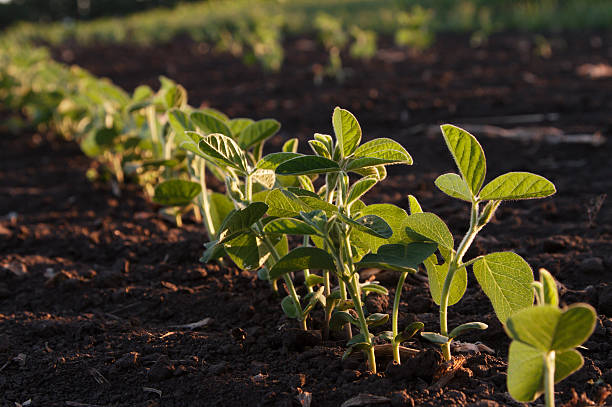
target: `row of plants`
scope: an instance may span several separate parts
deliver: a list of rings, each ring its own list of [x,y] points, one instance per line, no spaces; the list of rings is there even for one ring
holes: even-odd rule
[[[174,8],[150,10],[125,17],[109,18],[87,21],[69,20],[50,24],[28,23],[17,24],[3,34],[12,41],[33,40],[58,45],[68,42],[77,42],[81,44],[130,42],[145,45],[168,42],[179,36],[188,36],[196,41],[215,45],[219,49],[243,57],[248,62],[257,62],[269,70],[280,70],[284,54],[283,41],[286,37],[308,34],[318,36],[331,55],[326,71],[341,78],[344,73],[341,69],[339,53],[347,48],[352,56],[370,59],[376,50],[378,34],[394,36],[397,44],[420,49],[428,47],[437,32],[471,32],[475,43],[480,43],[490,34],[503,30],[535,30],[547,32],[568,29],[597,28],[606,27],[612,16],[612,8],[607,0],[562,0],[495,1],[491,0],[337,0],[333,2],[317,0],[294,0],[290,2],[278,0],[236,1],[212,1],[180,4]]]
[[[458,245],[443,219],[422,209],[416,197],[409,194],[409,212],[393,204],[365,204],[362,196],[386,178],[388,165],[412,165],[413,159],[403,146],[388,137],[362,142],[361,126],[350,111],[336,107],[332,116],[333,135],[317,133],[307,142],[312,154],[299,153],[298,138],[287,139],[280,150],[264,155],[264,143],[278,133],[281,124],[272,119],[230,118],[216,110],[189,106],[186,91],[181,85],[163,77],[158,91],[142,85],[130,95],[108,81],[99,79],[79,68],[68,68],[51,60],[45,49],[5,43],[0,45],[0,98],[2,104],[26,117],[29,124],[48,128],[78,142],[87,155],[101,162],[105,170],[91,176],[109,176],[118,185],[128,181],[141,184],[146,194],[180,225],[185,214],[192,212],[195,220],[202,223],[208,238],[200,260],[204,262],[233,262],[239,269],[255,271],[279,297],[280,309],[306,331],[316,309],[322,310],[324,338],[336,330],[347,339],[345,357],[363,351],[370,371],[377,372],[376,344],[391,343],[395,363],[401,363],[401,345],[420,332],[420,337],[439,345],[446,360],[451,360],[450,343],[465,332],[488,328],[479,320],[449,328],[448,310],[464,296],[471,270],[512,340],[509,353],[508,390],[519,401],[532,401],[545,391],[547,405],[554,405],[554,385],[582,366],[582,356],[575,350],[592,334],[597,316],[593,308],[583,303],[561,309],[554,279],[544,271],[536,282],[531,268],[525,260],[513,252],[490,253],[467,260],[463,258],[478,233],[488,224],[503,201],[543,198],[555,194],[555,186],[544,177],[526,172],[510,172],[485,183],[487,165],[484,152],[474,136],[453,125],[442,125],[442,135],[459,171],[438,176],[434,184],[450,197],[464,201],[471,207],[468,231]],[[432,299],[439,305],[440,332],[424,332],[422,322],[399,327],[399,303],[406,275],[418,272],[421,265],[426,270]],[[361,281],[360,269],[377,268],[399,272],[391,313],[370,313],[364,303],[367,295],[390,295],[387,289],[374,281]],[[214,177],[226,186],[224,193],[210,191],[206,182]]]

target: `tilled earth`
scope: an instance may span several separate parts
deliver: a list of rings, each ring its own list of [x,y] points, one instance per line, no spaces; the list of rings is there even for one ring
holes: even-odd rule
[[[487,331],[463,337],[465,343],[483,342],[493,353],[456,353],[457,366],[449,376],[436,348],[418,338],[407,346],[422,351],[397,368],[380,356],[378,376],[365,372],[364,362],[353,358],[341,363],[343,340],[322,341],[317,333],[323,316],[316,312],[310,324],[315,330],[306,335],[295,330],[295,322],[285,318],[269,288],[253,274],[225,265],[197,263],[205,239],[200,226],[188,220],[182,230],[163,219],[133,184],[125,186],[118,198],[107,184],[89,182],[84,174],[93,163],[80,153],[78,146],[50,134],[24,133],[18,136],[0,134],[0,402],[8,407],[31,400],[30,406],[222,406],[245,405],[297,406],[311,394],[313,406],[338,406],[359,394],[380,396],[376,406],[482,406],[515,405],[505,390],[508,339],[473,277],[463,300],[450,309],[450,326],[478,319],[489,324]],[[209,53],[197,57],[198,44],[185,45],[183,55],[163,62],[165,52],[178,54],[182,44],[176,42],[156,50],[104,47],[70,50],[72,60],[128,88],[168,72],[191,92],[192,105],[202,100],[235,116],[277,117],[286,129],[272,145],[295,135],[304,140],[314,131],[330,131],[329,117],[335,103],[354,111],[369,137],[390,136],[403,143],[416,161],[414,167],[392,168],[388,179],[368,195],[368,202],[391,202],[407,208],[406,194],[417,195],[425,209],[444,217],[458,240],[468,225],[467,206],[444,196],[432,184],[437,176],[454,168],[439,133],[428,129],[441,121],[499,124],[510,130],[520,125],[529,137],[516,140],[477,134],[488,156],[489,179],[506,171],[525,170],[545,175],[555,183],[559,192],[550,199],[504,204],[476,241],[467,257],[500,250],[512,250],[526,258],[535,271],[544,266],[560,281],[563,303],[588,302],[597,308],[599,319],[594,335],[584,344],[585,367],[557,387],[559,401],[574,406],[590,405],[588,400],[605,405],[612,381],[612,210],[605,194],[612,190],[610,127],[612,78],[590,79],[578,73],[580,65],[610,63],[611,34],[596,33],[551,39],[553,54],[547,59],[534,55],[529,37],[511,34],[494,37],[484,48],[470,49],[466,37],[445,37],[431,50],[415,55],[387,45],[372,62],[346,61],[354,73],[341,85],[329,80],[321,87],[312,86],[312,62],[324,62],[324,53],[310,50],[300,38],[291,43],[303,51],[289,51],[286,66],[280,74],[264,74],[256,67],[245,68],[232,57]],[[408,278],[402,294],[400,326],[419,319],[430,330],[437,330],[438,312],[422,274]],[[542,127],[554,127],[567,134],[601,134],[600,143],[564,143],[569,139],[541,137]],[[390,312],[390,299],[370,296],[366,305],[370,312]],[[393,294],[398,275],[382,270],[375,275]],[[518,114],[558,113],[543,119],[515,118]],[[449,72],[454,75],[444,85],[439,79]],[[200,321],[200,326],[192,329],[184,325]]]

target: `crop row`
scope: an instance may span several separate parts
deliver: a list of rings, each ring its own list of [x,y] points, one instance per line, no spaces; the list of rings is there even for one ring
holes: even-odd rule
[[[3,35],[12,41],[34,40],[57,45],[67,42],[84,44],[129,42],[146,45],[168,42],[179,36],[187,36],[196,41],[214,45],[219,49],[242,57],[248,62],[257,62],[269,70],[280,69],[284,56],[283,41],[288,36],[311,35],[317,36],[330,54],[328,70],[330,74],[342,77],[339,53],[348,47],[351,56],[370,59],[377,50],[377,36],[381,34],[394,36],[397,44],[419,49],[427,47],[438,32],[470,32],[474,43],[481,43],[488,35],[501,30],[526,30],[548,32],[564,29],[598,28],[607,27],[612,15],[612,8],[607,0],[591,0],[587,2],[579,0],[528,0],[519,2],[508,0],[401,0],[336,0],[332,2],[321,0],[295,0],[291,1],[265,0],[231,0],[182,4],[172,9],[156,9],[120,18],[107,18],[85,22],[66,21],[49,24],[22,23],[11,28]]]
[[[376,372],[376,343],[391,342],[395,363],[401,363],[401,344],[425,328],[419,321],[401,329],[398,325],[400,297],[406,276],[425,266],[432,298],[439,307],[440,323],[439,332],[420,332],[421,337],[439,345],[446,360],[451,360],[450,343],[466,331],[487,329],[487,324],[476,321],[449,328],[448,309],[464,296],[470,269],[512,340],[509,353],[508,387],[511,395],[519,401],[532,401],[545,391],[547,405],[554,405],[554,385],[582,366],[583,358],[576,350],[591,334],[597,317],[592,307],[583,303],[560,309],[555,279],[544,270],[536,282],[530,265],[514,252],[499,252],[463,259],[477,234],[489,223],[501,202],[548,197],[556,192],[553,183],[538,175],[525,172],[509,172],[485,183],[487,165],[483,149],[473,135],[453,125],[442,125],[442,135],[459,173],[442,174],[434,184],[449,197],[465,201],[470,208],[470,222],[464,238],[457,244],[443,219],[422,209],[416,197],[409,194],[409,213],[392,204],[366,204],[360,199],[379,182],[384,182],[388,165],[412,165],[412,157],[398,142],[385,137],[362,143],[361,127],[352,112],[337,107],[332,114],[333,135],[317,133],[307,142],[313,154],[298,153],[298,138],[288,139],[279,151],[264,155],[264,143],[279,132],[280,124],[272,119],[230,118],[215,109],[197,109],[189,105],[185,88],[164,77],[158,91],[142,85],[131,94],[76,67],[68,68],[51,60],[45,49],[4,43],[0,48],[0,99],[4,105],[23,114],[34,126],[46,126],[79,143],[85,154],[101,162],[115,184],[138,182],[150,198],[181,224],[183,216],[191,211],[204,226],[208,239],[200,261],[213,262],[228,259],[241,269],[256,271],[280,297],[280,309],[303,329],[307,329],[311,312],[320,306],[324,314],[323,335],[327,338],[331,330],[342,330],[348,340],[345,357],[354,352],[365,352],[370,370]],[[366,268],[388,269],[400,273],[391,314],[369,313],[363,302],[366,295],[389,295],[388,290],[374,281],[361,282],[359,270]],[[225,194],[210,191],[205,182],[213,176],[225,185]],[[370,328],[386,326],[391,318],[391,329],[373,335]],[[296,273],[303,273],[303,285],[297,286]]]

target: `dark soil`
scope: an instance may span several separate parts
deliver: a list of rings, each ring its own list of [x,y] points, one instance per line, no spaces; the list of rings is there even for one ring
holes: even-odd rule
[[[251,272],[197,262],[205,239],[200,226],[187,220],[182,230],[165,221],[134,185],[127,185],[118,199],[107,184],[89,182],[84,174],[92,164],[75,145],[48,134],[23,134],[16,138],[2,133],[0,142],[0,399],[4,407],[31,400],[31,406],[293,406],[310,392],[313,406],[337,406],[361,393],[386,397],[377,406],[483,406],[516,405],[505,391],[508,338],[473,278],[463,301],[450,309],[450,326],[478,319],[489,324],[489,330],[463,337],[466,343],[482,342],[495,353],[459,354],[454,367],[444,366],[435,347],[417,338],[407,346],[423,351],[397,368],[380,356],[379,375],[367,374],[363,360],[340,361],[344,348],[342,340],[322,342],[317,332],[297,333],[295,321],[286,319],[270,289]],[[198,44],[178,42],[155,50],[113,46],[71,50],[73,61],[130,89],[142,81],[154,84],[156,75],[169,73],[190,91],[192,105],[202,100],[234,116],[275,117],[285,125],[282,137],[309,137],[313,131],[330,131],[329,117],[335,103],[354,111],[369,137],[390,136],[402,142],[416,159],[413,168],[391,168],[389,179],[369,195],[369,201],[392,202],[406,208],[408,192],[418,196],[424,208],[444,217],[458,239],[467,227],[467,207],[435,190],[433,179],[454,167],[439,134],[426,131],[426,126],[442,121],[497,124],[513,114],[560,113],[554,122],[527,123],[527,127],[555,126],[568,133],[611,134],[612,78],[590,79],[575,73],[585,63],[611,63],[612,33],[556,38],[550,59],[534,56],[529,36],[509,35],[494,37],[485,48],[470,49],[466,37],[444,37],[436,47],[419,55],[387,46],[372,63],[347,62],[353,73],[342,86],[328,80],[321,88],[312,85],[312,63],[326,60],[321,51],[294,51],[305,40],[295,40],[282,73],[265,75],[256,67],[246,68],[231,56],[195,53]],[[509,249],[525,257],[535,271],[544,266],[560,281],[563,303],[588,302],[597,308],[600,317],[595,332],[582,349],[586,366],[557,387],[557,401],[582,407],[581,396],[604,403],[612,382],[612,208],[605,194],[612,191],[612,144],[552,144],[540,138],[520,142],[481,135],[489,166],[488,179],[508,170],[529,170],[551,178],[560,192],[546,200],[505,204],[478,238],[468,256]],[[428,295],[427,282],[418,276],[409,278],[402,293],[401,326],[418,318],[430,330],[437,330],[438,310]],[[391,312],[387,298],[371,297],[366,304],[370,312]],[[383,270],[375,275],[393,293],[397,275]],[[209,323],[192,330],[178,326],[207,319]],[[320,329],[321,315],[315,313],[311,326]]]

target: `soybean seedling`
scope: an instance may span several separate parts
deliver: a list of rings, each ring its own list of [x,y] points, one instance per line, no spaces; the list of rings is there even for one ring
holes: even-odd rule
[[[508,318],[506,325],[506,331],[512,340],[509,350],[507,384],[510,395],[516,400],[522,402],[530,402],[535,400],[544,392],[546,407],[554,407],[554,385],[581,368],[584,362],[582,356],[575,348],[584,343],[593,332],[597,318],[594,308],[588,304],[578,303],[560,309],[556,284],[553,277],[544,269],[540,269],[540,281],[534,283],[536,296],[538,305],[521,310]]]
[[[346,356],[357,349],[366,352],[370,370],[377,371],[372,337],[368,327],[384,324],[389,319],[387,314],[365,314],[361,294],[374,291],[386,295],[386,289],[375,284],[360,284],[358,270],[367,267],[382,267],[394,270],[413,270],[437,248],[432,242],[406,244],[406,235],[401,229],[407,215],[402,209],[386,204],[365,205],[359,198],[386,176],[385,165],[413,163],[411,157],[399,143],[386,138],[376,139],[361,145],[361,128],[355,117],[347,110],[335,108],[332,118],[335,140],[330,135],[316,134],[309,144],[316,155],[276,156],[267,157],[268,163],[274,163],[277,176],[300,176],[325,173],[325,182],[317,192],[298,190],[272,190],[265,200],[270,208],[269,213],[279,217],[264,226],[267,231],[282,234],[309,235],[316,247],[303,247],[293,250],[278,261],[270,271],[270,278],[278,278],[288,273],[307,269],[324,271],[323,276],[311,275],[306,284],[323,284],[324,290],[320,300],[325,309],[325,323],[331,327],[356,326],[361,331],[349,340]],[[348,175],[349,171],[362,177],[351,183]],[[332,291],[332,276],[337,277],[338,291]],[[357,317],[346,310],[353,306]],[[350,338],[352,332],[346,328]]]
[[[442,219],[432,213],[414,213],[408,217],[406,232],[416,240],[437,242],[442,259],[440,263],[435,255],[425,260],[431,295],[440,308],[440,333],[425,332],[421,334],[424,338],[441,345],[445,360],[451,360],[450,343],[457,336],[471,329],[486,329],[486,323],[472,322],[460,325],[449,331],[448,326],[448,307],[458,302],[464,295],[467,285],[467,267],[472,266],[475,277],[491,302],[499,320],[504,323],[512,313],[532,305],[534,297],[532,289],[533,273],[528,263],[514,252],[499,252],[477,257],[468,261],[462,260],[478,233],[491,219],[502,201],[541,198],[555,194],[554,184],[541,176],[526,172],[509,172],[494,179],[483,187],[486,171],[486,162],[483,150],[475,137],[463,129],[450,125],[442,125],[441,129],[446,143],[461,174],[449,173],[436,178],[435,184],[441,191],[450,196],[471,204],[469,229],[455,250],[453,236]]]

